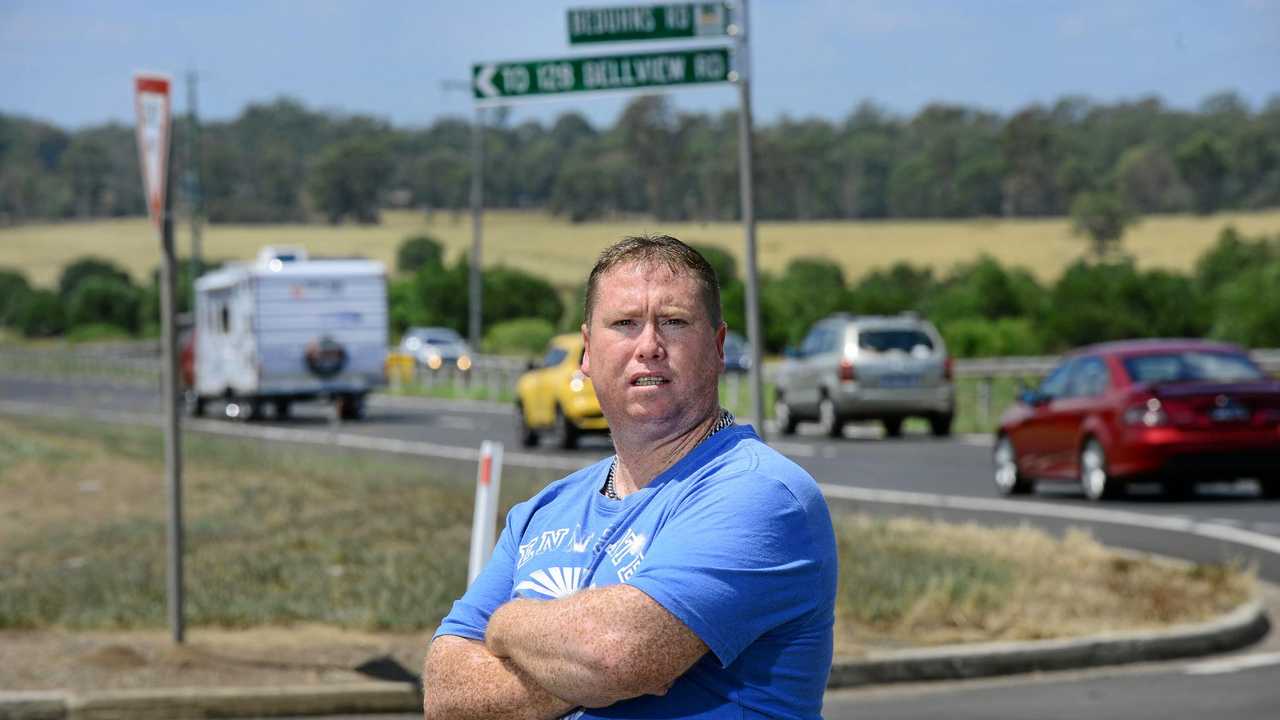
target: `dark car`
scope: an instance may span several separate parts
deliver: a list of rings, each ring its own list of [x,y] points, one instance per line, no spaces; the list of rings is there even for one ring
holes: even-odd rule
[[[749,371],[752,363],[752,346],[743,336],[733,331],[727,331],[724,346],[725,364],[725,372],[732,373],[745,373]]]
[[[1280,496],[1280,381],[1269,378],[1238,346],[1200,340],[1145,340],[1095,344],[1071,353],[1033,390],[1026,391],[1001,419],[994,450],[994,477],[997,490],[1003,495],[1029,493],[1039,480],[1078,482],[1087,498],[1095,500],[1120,494],[1128,481],[1159,481],[1172,495],[1193,491],[1196,482],[1256,478],[1266,497]]]

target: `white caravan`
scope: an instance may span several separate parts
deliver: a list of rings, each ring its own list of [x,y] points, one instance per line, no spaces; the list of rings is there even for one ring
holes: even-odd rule
[[[187,393],[189,410],[199,416],[209,400],[224,400],[228,417],[258,418],[267,404],[273,405],[276,417],[287,417],[293,401],[318,399],[333,400],[342,418],[351,419],[363,416],[365,395],[384,382],[388,342],[387,276],[383,264],[367,260],[309,259],[302,248],[263,248],[254,264],[233,264],[200,277],[195,284],[192,378]]]

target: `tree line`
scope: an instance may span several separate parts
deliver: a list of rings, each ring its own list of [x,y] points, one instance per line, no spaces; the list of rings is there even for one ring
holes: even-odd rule
[[[874,314],[918,313],[934,321],[957,357],[1055,354],[1091,342],[1142,337],[1212,337],[1254,347],[1280,347],[1280,237],[1246,237],[1228,226],[1188,273],[1138,268],[1130,257],[1115,257],[1095,262],[1077,260],[1053,283],[1042,283],[1022,268],[1006,267],[986,256],[941,272],[903,262],[849,281],[835,262],[821,258],[794,258],[781,273],[761,274],[761,313],[767,353],[778,353],[799,343],[813,322],[835,311]],[[135,286],[123,269],[104,259],[82,258],[65,266],[56,289],[33,288],[19,271],[0,267],[0,323],[30,337],[65,336],[82,339],[155,335],[158,330],[158,269],[145,286]],[[561,295],[547,280],[514,268],[496,267],[484,270],[483,320],[485,329],[484,352],[537,355],[555,332],[576,332],[582,321],[583,286]],[[465,255],[447,264],[439,241],[421,235],[402,242],[388,287],[390,328],[395,339],[410,325],[447,326],[466,334],[469,266]],[[724,319],[732,330],[744,331],[744,288],[733,257],[717,247],[699,246],[720,278]],[[181,312],[192,306],[190,264],[183,261],[180,267],[178,304]]]
[[[1155,98],[1106,104],[1072,96],[1005,116],[963,105],[933,104],[906,118],[864,101],[841,121],[785,118],[756,127],[757,216],[764,219],[845,219],[1061,216],[1078,204],[1112,204],[1129,213],[1198,212],[1280,206],[1280,95],[1255,110],[1236,93],[1208,96],[1194,112],[1170,108]],[[469,203],[471,124],[460,118],[443,118],[424,128],[397,128],[376,117],[315,111],[292,99],[249,105],[236,119],[202,124],[195,152],[187,142],[194,128],[180,115],[174,122],[172,183],[181,198],[197,197],[185,184],[190,170],[199,170],[199,206],[211,222],[375,222],[384,206],[460,212]],[[488,208],[542,208],[577,221],[638,212],[666,221],[735,219],[739,214],[736,113],[678,112],[664,95],[633,98],[610,128],[596,128],[577,112],[566,112],[547,125],[534,121],[512,124],[504,111],[491,111],[485,130],[484,191]],[[145,214],[132,126],[111,124],[70,131],[36,120],[0,114],[0,223]]]

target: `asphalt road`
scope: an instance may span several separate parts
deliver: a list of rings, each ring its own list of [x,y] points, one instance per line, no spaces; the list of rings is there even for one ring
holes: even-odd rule
[[[852,426],[843,439],[831,440],[807,433],[803,425],[799,436],[772,443],[823,482],[833,503],[846,503],[867,511],[1008,524],[1028,523],[1059,533],[1069,526],[1086,526],[1106,544],[1199,561],[1231,560],[1254,564],[1263,579],[1280,584],[1280,501],[1259,499],[1251,482],[1203,486],[1191,499],[1168,499],[1155,488],[1136,487],[1125,500],[1090,504],[1071,486],[1043,488],[1027,499],[997,499],[990,480],[990,447],[986,437],[962,437],[940,440],[922,435],[886,440],[871,426]],[[1200,718],[1211,714],[1217,720],[1240,720],[1280,716],[1280,642],[1272,638],[1216,666],[1203,660],[998,679],[989,681],[829,692],[825,714],[829,718],[1076,718]],[[562,470],[586,464],[612,452],[606,438],[586,438],[580,451],[564,452],[545,447],[530,452],[515,448],[510,409],[484,404],[375,399],[365,421],[338,424],[326,405],[297,405],[294,418],[245,424],[215,419],[191,425],[218,431],[275,435],[285,439],[334,444],[467,459],[485,438],[507,442],[506,462]],[[0,412],[11,413],[40,408],[61,408],[79,415],[99,414],[125,421],[158,417],[159,401],[155,391],[137,387],[0,378]]]

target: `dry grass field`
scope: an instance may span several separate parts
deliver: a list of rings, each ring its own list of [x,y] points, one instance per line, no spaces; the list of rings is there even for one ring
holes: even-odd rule
[[[985,252],[1007,265],[1026,267],[1042,280],[1054,280],[1063,268],[1086,253],[1086,241],[1071,235],[1067,219],[1003,220],[855,222],[765,222],[757,227],[761,269],[779,271],[792,257],[821,255],[841,263],[849,280],[902,260],[944,272]],[[722,246],[741,260],[744,240],[738,223],[664,223],[646,218],[575,224],[537,212],[493,211],[484,216],[484,264],[508,264],[540,275],[565,288],[582,282],[598,250],[621,236],[647,232],[672,234],[687,241]],[[419,211],[387,211],[379,226],[279,225],[211,225],[204,233],[204,253],[209,258],[248,260],[267,243],[305,245],[313,255],[362,255],[393,264],[396,248],[406,236],[428,232],[446,245],[450,258],[470,248],[472,230],[468,214],[437,213],[429,220]],[[148,220],[134,219],[30,225],[0,229],[0,265],[20,268],[36,285],[53,286],[64,264],[82,255],[96,255],[118,262],[140,280],[159,263],[158,239]],[[1280,234],[1280,210],[1254,213],[1224,213],[1211,216],[1150,216],[1129,231],[1123,245],[1142,267],[1187,271],[1227,224],[1248,235]],[[179,254],[189,254],[189,226],[180,222],[177,231]]]
[[[298,446],[187,433],[184,440],[184,505],[187,545],[187,618],[195,633],[193,647],[177,650],[165,643],[163,462],[159,429],[66,420],[0,417],[0,689],[319,684],[360,678],[352,671],[363,660],[387,654],[413,673],[420,667],[428,636],[465,588],[474,468],[473,464]],[[1044,639],[1158,628],[1206,620],[1236,607],[1257,591],[1253,573],[1234,565],[1180,565],[1111,551],[1079,529],[1057,536],[1027,526],[991,528],[908,518],[877,518],[833,506],[841,570],[836,606],[836,655],[850,658],[885,649],[954,643]],[[535,493],[557,474],[511,466],[503,474],[501,510]]]

